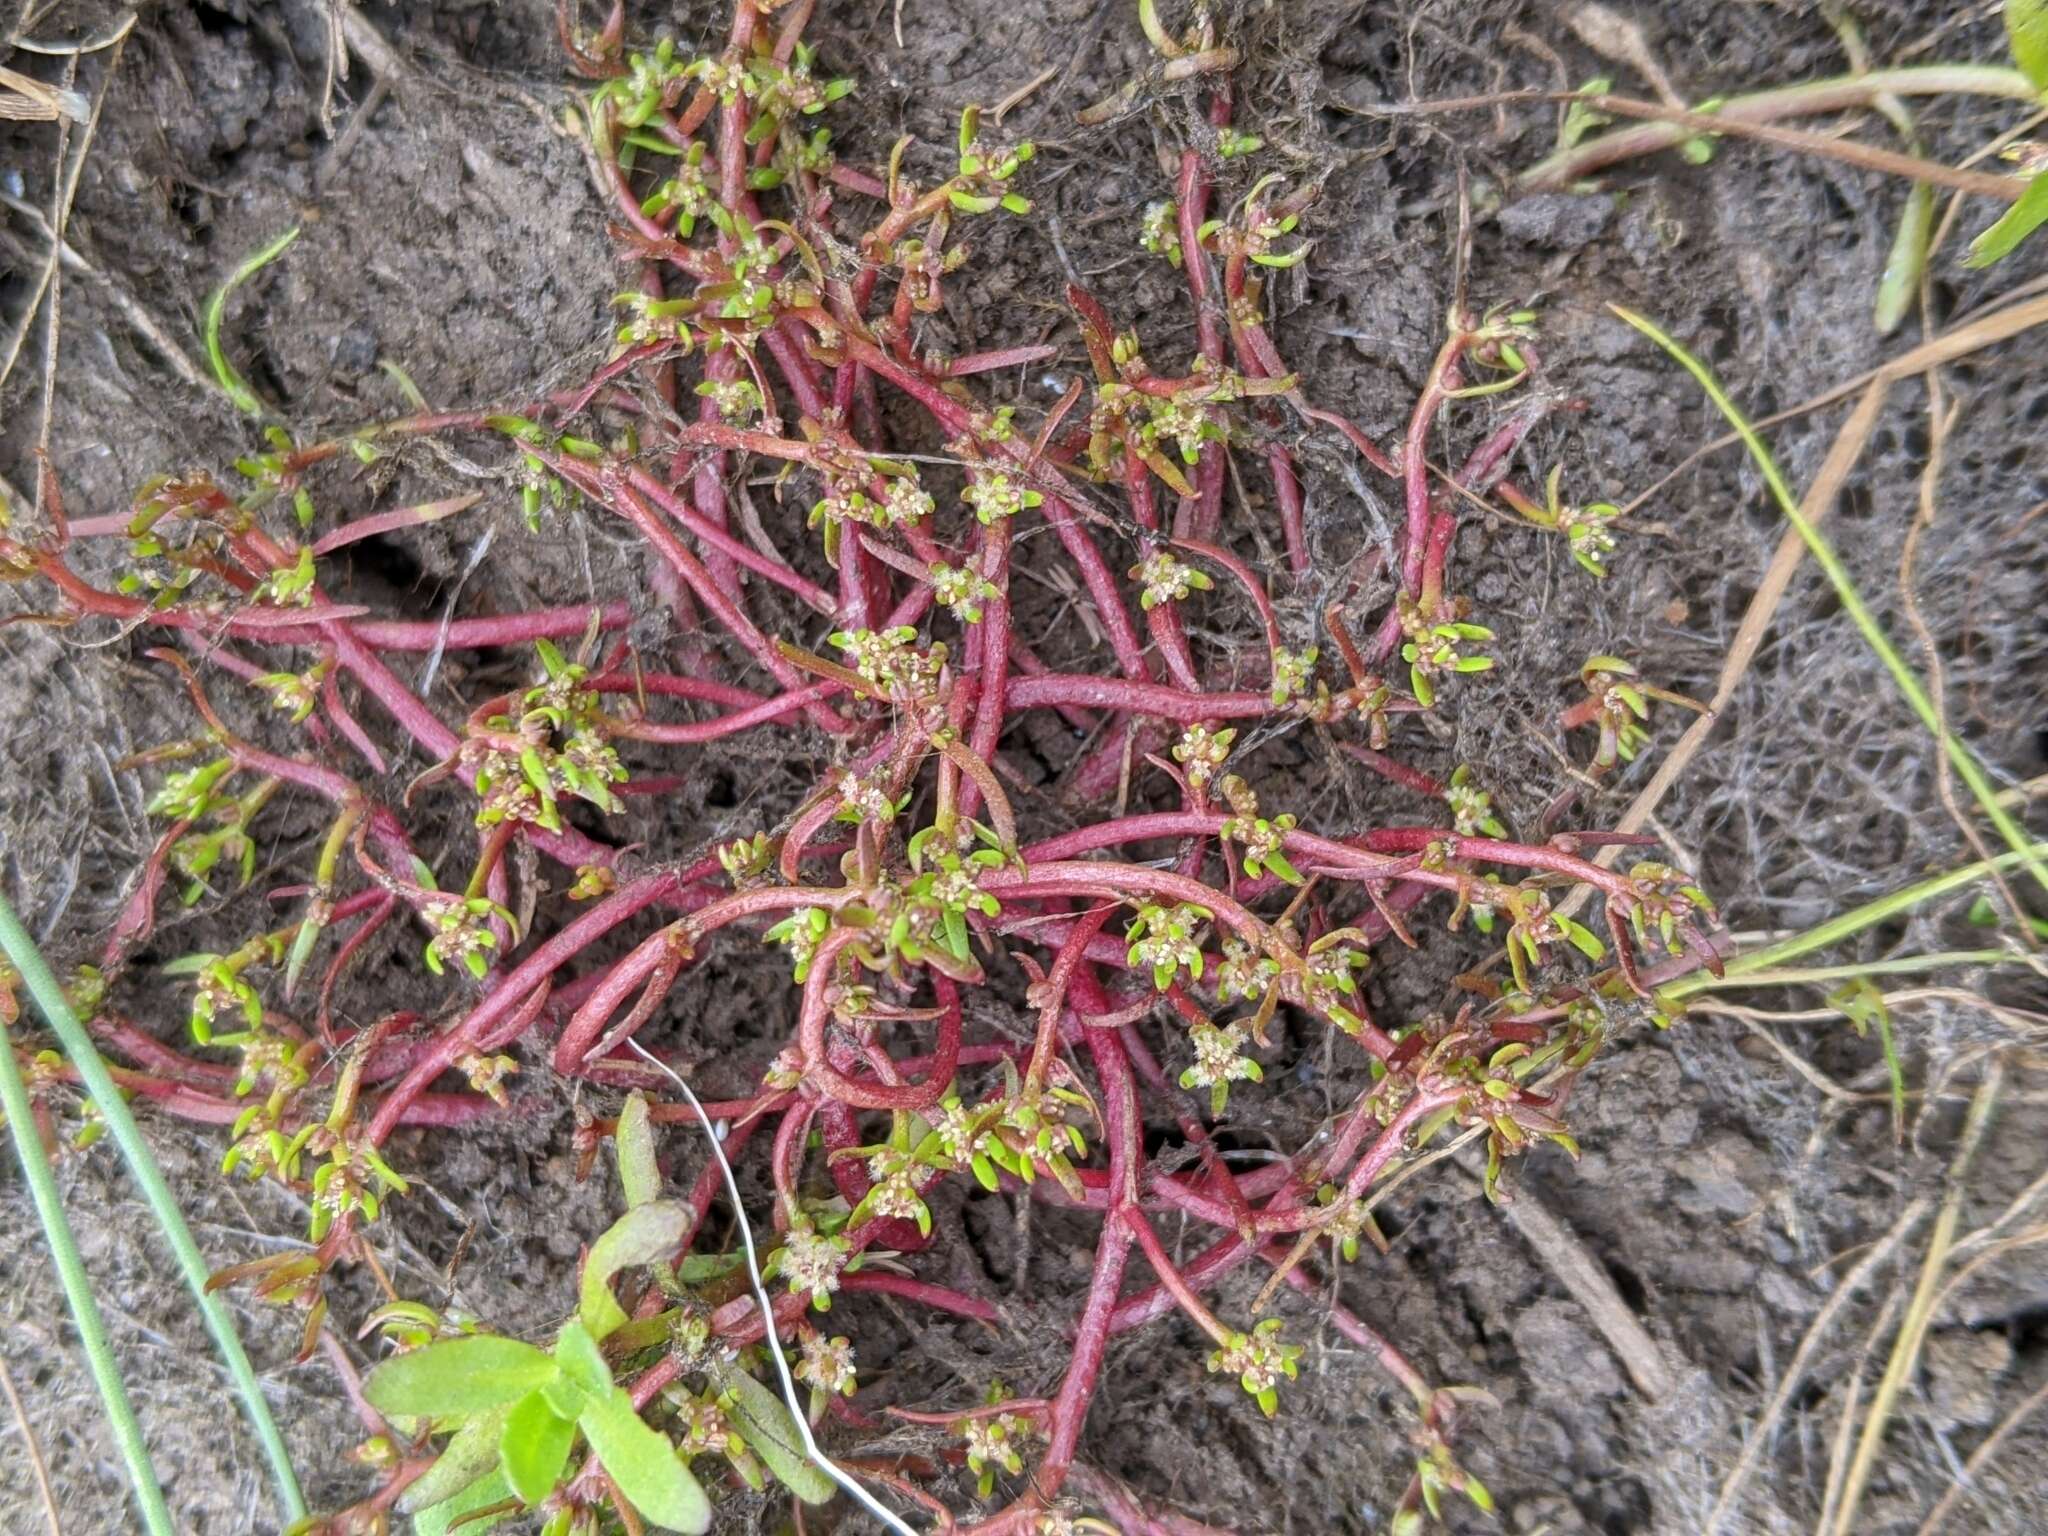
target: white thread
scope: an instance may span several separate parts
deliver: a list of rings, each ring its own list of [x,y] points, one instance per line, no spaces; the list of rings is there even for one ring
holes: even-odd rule
[[[715,1125],[687,1081],[630,1037],[624,1042],[637,1054],[667,1076],[684,1094],[705,1132],[725,1185],[743,1241],[753,1293],[763,1321],[765,1341],[776,1364],[784,1399],[801,1437],[807,1457],[897,1536],[919,1536],[915,1530],[882,1503],[860,1482],[837,1465],[817,1443],[780,1344],[772,1306],[761,1273],[751,1228],[734,1174],[723,1147],[724,1122]]]

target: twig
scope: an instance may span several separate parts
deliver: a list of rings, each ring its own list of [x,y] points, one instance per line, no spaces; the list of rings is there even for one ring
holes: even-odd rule
[[[21,324],[0,367],[0,385],[4,385],[15,364],[45,294],[56,280],[62,244],[80,179],[127,36],[136,19],[132,13],[112,40],[114,47],[80,134],[77,150],[66,173],[65,162],[71,126],[68,117],[60,121],[57,160],[59,186],[49,223],[52,233],[52,244],[37,282],[23,308]],[[54,354],[57,321],[53,309],[47,350]],[[78,63],[75,55],[67,62],[67,79]],[[47,433],[47,408],[43,430]]]
[[[128,289],[110,273],[97,266],[67,240],[57,244],[63,267],[89,276],[102,285],[125,319],[171,366],[181,379],[201,393],[213,389],[209,376]],[[51,229],[42,210],[0,193],[0,204],[23,216],[39,232],[49,239]]]
[[[1642,1396],[1653,1402],[1663,1401],[1675,1390],[1679,1379],[1662,1347],[1651,1337],[1619,1294],[1609,1274],[1572,1231],[1528,1188],[1522,1187],[1499,1208],[1573,1298],[1586,1310],[1591,1321],[1612,1348]]]

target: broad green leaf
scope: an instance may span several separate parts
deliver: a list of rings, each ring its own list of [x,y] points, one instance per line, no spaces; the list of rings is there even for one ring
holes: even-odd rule
[[[575,1435],[575,1423],[557,1416],[544,1393],[534,1392],[517,1402],[505,1420],[499,1446],[503,1476],[514,1493],[529,1506],[538,1505],[556,1486],[566,1465]]]
[[[2048,94],[2048,0],[2006,0],[2004,10],[2012,54],[2019,68],[2037,88]]]
[[[1973,268],[1986,267],[2003,258],[2039,226],[2048,221],[2048,172],[2040,172],[2031,178],[2019,200],[1993,225],[1974,240],[1964,264]]]
[[[645,1520],[664,1529],[699,1536],[710,1528],[711,1514],[709,1502],[667,1438],[644,1423],[625,1389],[616,1388],[586,1404],[579,1424],[592,1449],[619,1488]]]
[[[728,1364],[715,1368],[713,1376],[722,1390],[732,1393],[731,1413],[748,1445],[778,1480],[807,1504],[830,1503],[838,1491],[831,1478],[809,1456],[797,1426],[783,1401],[764,1385],[739,1368]]]
[[[661,1184],[647,1102],[643,1094],[635,1091],[628,1096],[620,1115],[614,1137],[620,1178],[627,1207],[633,1208],[652,1203],[660,1197]]]
[[[402,1492],[396,1506],[400,1514],[412,1514],[448,1500],[493,1469],[498,1464],[500,1436],[509,1408],[500,1407],[469,1417],[449,1441],[432,1467]]]
[[[610,1291],[610,1280],[621,1268],[650,1264],[666,1259],[682,1244],[692,1222],[693,1212],[681,1202],[658,1201],[633,1207],[594,1242],[586,1259],[581,1286],[579,1316],[592,1335],[600,1340],[629,1320]]]
[[[555,1349],[555,1356],[566,1382],[572,1384],[588,1397],[600,1397],[612,1390],[611,1372],[589,1330],[579,1320],[573,1320],[561,1330]]]
[[[413,1519],[414,1536],[450,1536],[451,1531],[460,1536],[470,1536],[490,1529],[515,1511],[510,1510],[476,1519],[463,1519],[459,1525],[452,1524],[459,1518],[512,1498],[512,1493],[501,1471],[493,1470],[449,1499],[420,1512]]]
[[[422,1418],[473,1414],[517,1399],[552,1380],[559,1368],[545,1352],[519,1341],[487,1334],[443,1340],[381,1363],[365,1381],[365,1396],[382,1413]]]

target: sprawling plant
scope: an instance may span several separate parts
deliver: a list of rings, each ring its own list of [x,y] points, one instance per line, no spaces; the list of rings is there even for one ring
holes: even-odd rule
[[[860,1291],[1010,1327],[994,1304],[915,1274],[944,1231],[948,1180],[1052,1204],[1097,1222],[1094,1269],[1046,1397],[981,1396],[937,1416],[981,1496],[1014,1496],[971,1522],[982,1533],[1092,1529],[1076,1455],[1112,1337],[1180,1312],[1266,1416],[1285,1402],[1304,1323],[1337,1328],[1413,1395],[1415,1467],[1395,1527],[1413,1529],[1450,1493],[1492,1503],[1453,1452],[1465,1387],[1435,1384],[1328,1292],[1312,1263],[1355,1260],[1388,1177],[1458,1135],[1483,1143],[1490,1192],[1506,1159],[1547,1141],[1571,1153],[1567,1091],[1609,1035],[1609,1004],[1714,959],[1706,895],[1671,867],[1588,856],[1636,840],[1582,833],[1515,841],[1472,767],[1438,777],[1397,755],[1491,658],[1492,631],[1454,579],[1461,507],[1497,489],[1598,579],[1613,556],[1613,508],[1514,489],[1508,462],[1544,409],[1533,314],[1454,312],[1397,449],[1307,399],[1269,329],[1264,274],[1302,261],[1314,193],[1257,168],[1257,140],[1231,127],[1230,48],[1139,11],[1164,68],[1204,109],[1171,196],[1134,219],[1130,240],[1180,271],[1195,321],[1194,355],[1162,365],[1079,286],[1063,295],[1088,365],[1049,411],[1000,400],[985,379],[1055,357],[1051,345],[944,357],[929,326],[981,220],[1029,219],[1032,151],[968,105],[943,163],[904,140],[877,172],[838,159],[823,113],[850,91],[801,41],[812,7],[738,0],[725,46],[702,57],[563,25],[573,67],[593,83],[579,118],[637,284],[618,296],[617,352],[580,388],[498,409],[419,414],[306,443],[275,427],[228,484],[200,471],[146,486],[131,513],[65,521],[53,481],[54,539],[0,538],[0,570],[53,588],[64,612],[168,636],[275,707],[277,751],[229,729],[185,652],[155,650],[188,686],[200,729],[154,750],[163,833],[79,998],[133,1090],[167,1112],[228,1127],[224,1169],[305,1192],[311,1245],[221,1276],[303,1311],[309,1353],[327,1329],[324,1277],[371,1256],[363,1235],[411,1185],[390,1140],[403,1125],[455,1133],[506,1103],[521,1049],[625,1099],[616,1117],[585,1122],[585,1151],[614,1140],[625,1213],[586,1253],[573,1316],[543,1345],[395,1298],[367,1323],[391,1352],[352,1392],[378,1486],[322,1530],[472,1531],[526,1510],[550,1533],[710,1527],[710,1481],[833,1495],[768,1370],[769,1327],[733,1253],[699,1243],[718,1169],[671,1191],[654,1156],[657,1129],[692,1117],[636,1041],[685,972],[723,945],[778,945],[791,971],[790,1026],[741,1096],[711,1105],[728,1158],[760,1161],[776,1194],[760,1225],[773,1325],[826,1437],[855,1450],[876,1422],[859,1404],[859,1337],[815,1318]],[[501,450],[504,494],[529,518],[614,518],[644,545],[651,571],[640,601],[405,623],[329,595],[330,558],[353,541],[466,512],[472,497],[321,523],[320,474],[451,436]],[[189,989],[190,1053],[115,1011],[116,981],[152,937],[165,891],[189,902],[253,877],[259,824],[281,792],[326,807],[328,830],[302,883],[272,889],[279,925],[166,968]],[[791,815],[691,859],[605,835],[629,798],[665,796],[699,750],[744,734],[772,741],[813,783]],[[1240,1173],[1210,1140],[1217,1117],[1257,1123],[1280,1010],[1358,1053],[1368,1085],[1300,1150]],[[1504,943],[1507,968],[1452,1013],[1390,1019],[1368,1000],[1371,961],[1439,917]],[[1397,825],[1318,826],[1257,775],[1257,743],[1313,727],[1413,801]],[[1318,568],[1295,453],[1312,433],[1400,489],[1400,536],[1341,572]],[[400,673],[401,658],[434,649],[520,648],[530,679],[451,722]],[[1648,685],[1620,658],[1595,657],[1567,725],[1599,728],[1595,773],[1646,745]],[[418,1005],[348,1029],[333,1004],[373,934],[409,927]],[[1073,743],[1066,809],[1011,799],[1001,750],[1028,721]],[[1096,646],[1063,633],[1056,667],[1021,614],[1024,564],[1085,596]],[[861,1464],[865,1476],[950,1530],[966,1485],[922,1458]],[[1206,1296],[1247,1266],[1300,1293],[1299,1317],[1228,1315]],[[466,798],[468,844],[427,847],[416,795],[439,779]],[[767,474],[800,498],[815,552],[794,519],[759,537],[745,485]],[[1028,1040],[977,1025],[994,988],[1036,1019]],[[1156,1231],[1163,1217],[1209,1231],[1207,1247],[1177,1264]],[[30,1070],[56,1135],[66,1069],[40,1056]],[[645,652],[632,639],[641,609],[665,611],[675,639]],[[394,732],[435,766],[409,781],[390,768]],[[1146,1128],[1172,1126],[1195,1159],[1147,1154]],[[1430,453],[1486,416],[1453,476]],[[82,575],[86,544],[116,546],[116,578]],[[1165,1020],[1163,1054],[1134,1024]]]

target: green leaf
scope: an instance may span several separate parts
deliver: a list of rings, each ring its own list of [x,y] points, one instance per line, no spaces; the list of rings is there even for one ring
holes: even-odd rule
[[[1857,976],[1830,995],[1828,1001],[1840,1011],[1860,1037],[1866,1037],[1872,1023],[1877,1027],[1890,1081],[1893,1119],[1896,1139],[1903,1141],[1905,1130],[1906,1088],[1903,1065],[1897,1051],[1890,1013],[1882,992],[1869,977]]]
[[[621,1111],[614,1138],[620,1178],[628,1208],[649,1204],[660,1197],[661,1183],[647,1102],[644,1095],[636,1091],[629,1095]]]
[[[2037,88],[2048,94],[2048,0],[2006,0],[2004,10],[2011,50],[2016,64]]]
[[[578,1320],[572,1319],[562,1330],[556,1343],[554,1357],[565,1380],[589,1397],[602,1397],[610,1391],[613,1383],[610,1369],[589,1330]]]
[[[527,1506],[538,1505],[556,1486],[566,1465],[575,1435],[575,1424],[557,1415],[542,1392],[534,1392],[517,1402],[503,1425],[499,1448],[504,1481]]]
[[[744,1255],[738,1252],[726,1254],[689,1255],[673,1268],[676,1278],[682,1286],[701,1285],[738,1272],[744,1265]]]
[[[1571,149],[1596,129],[1611,122],[1611,117],[1595,109],[1584,98],[1570,102],[1558,136],[1558,147],[1562,150]],[[1601,76],[1588,81],[1576,94],[1580,98],[1594,97],[1611,93],[1614,83],[1611,77]]]
[[[2018,244],[2048,219],[2048,171],[2032,176],[2019,200],[1994,224],[1973,241],[1964,263],[1966,267],[1979,268],[1991,265],[2010,253]]]
[[[838,1491],[833,1481],[808,1455],[800,1431],[783,1401],[758,1380],[729,1363],[714,1368],[714,1377],[722,1390],[732,1393],[730,1411],[748,1445],[777,1479],[806,1504],[830,1503]]]
[[[670,1257],[682,1243],[692,1223],[693,1212],[681,1202],[659,1201],[634,1206],[594,1242],[585,1264],[580,1291],[579,1316],[594,1338],[601,1340],[629,1320],[610,1291],[610,1280],[621,1268],[650,1264]]]
[[[300,230],[295,226],[241,263],[209,298],[203,317],[203,337],[216,382],[239,409],[252,416],[262,416],[264,406],[251,387],[226,356],[220,337],[225,303],[234,290],[283,253],[298,237]]]
[[[1880,335],[1891,335],[1905,318],[1917,297],[1928,254],[1934,219],[1934,189],[1931,183],[1917,182],[1909,190],[1881,280],[1874,312],[1874,323]]]
[[[579,1423],[591,1447],[621,1491],[645,1520],[665,1529],[700,1536],[711,1526],[711,1508],[702,1490],[666,1438],[644,1423],[625,1389],[615,1388],[587,1403]]]
[[[412,1514],[451,1499],[498,1466],[499,1441],[509,1407],[500,1407],[470,1417],[448,1442],[432,1466],[400,1495],[396,1507],[400,1514]]]
[[[468,1416],[515,1400],[552,1380],[559,1369],[553,1359],[530,1344],[494,1335],[479,1335],[443,1340],[381,1363],[365,1381],[365,1396],[381,1413],[411,1417]]]
[[[516,1511],[509,1510],[475,1519],[462,1519],[458,1526],[455,1521],[474,1512],[514,1497],[501,1471],[493,1470],[452,1497],[417,1514],[413,1521],[414,1536],[448,1536],[451,1531],[463,1536],[470,1536],[489,1529]]]

